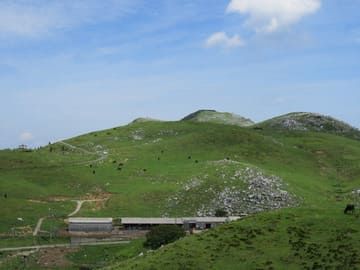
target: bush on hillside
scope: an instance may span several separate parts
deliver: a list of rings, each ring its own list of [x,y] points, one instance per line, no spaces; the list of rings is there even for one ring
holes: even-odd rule
[[[174,242],[179,239],[185,236],[186,234],[183,228],[178,226],[172,225],[158,225],[160,226],[153,227],[150,231],[146,236],[146,241],[144,244],[145,247],[148,247],[152,249],[156,249],[164,245]]]
[[[227,217],[228,215],[227,211],[223,209],[217,209],[215,213],[215,216],[218,217]]]

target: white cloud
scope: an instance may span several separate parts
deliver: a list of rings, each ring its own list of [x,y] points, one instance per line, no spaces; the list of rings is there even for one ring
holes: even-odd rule
[[[305,16],[315,13],[321,6],[321,0],[231,0],[227,8],[227,13],[238,13],[242,15],[247,15],[248,17],[246,24],[252,28],[254,28],[256,32],[260,32],[269,33],[277,31],[290,26],[298,22]]]
[[[59,1],[55,0],[2,0],[0,3],[0,36],[8,36],[35,37],[41,36],[49,33],[55,30],[75,27],[83,24],[96,22],[110,20],[131,12],[140,0],[63,0]]]
[[[19,138],[21,142],[27,142],[31,141],[34,137],[32,133],[28,132],[24,132],[20,134]]]
[[[205,43],[206,47],[210,48],[213,47],[219,47],[226,48],[226,49],[238,47],[243,46],[245,45],[243,40],[241,39],[239,35],[233,35],[232,37],[228,36],[225,32],[218,32],[213,34],[207,39]]]

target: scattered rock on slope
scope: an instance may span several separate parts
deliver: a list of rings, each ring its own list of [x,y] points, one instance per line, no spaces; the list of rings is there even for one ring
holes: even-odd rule
[[[297,199],[285,189],[286,185],[281,178],[264,174],[260,169],[246,166],[234,161],[223,160],[210,164],[217,167],[216,172],[216,179],[212,179],[208,174],[201,177],[194,177],[182,186],[182,189],[173,196],[168,199],[167,210],[165,216],[175,214],[171,211],[183,212],[184,215],[209,216],[214,216],[217,209],[224,209],[230,215],[245,215],[270,210],[293,206],[297,204]]]
[[[356,139],[360,139],[360,132],[359,130],[344,122],[336,119],[332,117],[319,114],[311,113],[302,112],[298,113],[292,113],[277,117],[271,119],[259,124],[258,126],[263,127],[268,127],[276,129],[280,129],[300,131],[307,131],[324,132],[344,136],[350,138]]]

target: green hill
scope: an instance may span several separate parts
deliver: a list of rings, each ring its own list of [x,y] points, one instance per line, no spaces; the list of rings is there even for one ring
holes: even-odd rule
[[[154,217],[169,216],[210,215],[218,208],[225,208],[230,214],[246,214],[251,215],[245,219],[196,236],[191,236],[157,251],[147,253],[141,246],[141,239],[128,247],[96,248],[83,248],[69,258],[75,270],[82,265],[120,269],[314,269],[324,266],[330,269],[355,269],[359,267],[360,234],[358,217],[343,214],[344,205],[357,201],[356,193],[360,188],[360,141],[324,132],[266,128],[258,129],[233,125],[221,125],[209,122],[185,121],[174,122],[142,121],[125,126],[91,133],[31,151],[13,150],[0,151],[0,200],[1,206],[0,247],[26,245],[45,241],[40,237],[33,237],[32,233],[39,218],[46,217],[42,229],[51,232],[65,227],[63,219],[76,208],[75,199],[98,199],[98,201],[84,204],[77,216],[121,217],[126,216]],[[16,269],[21,262],[16,259],[0,264],[0,269]],[[43,265],[37,265],[39,253],[33,253],[31,269],[42,269]],[[139,252],[144,252],[144,256],[138,257]],[[0,254],[0,262],[5,255]]]
[[[133,123],[137,123],[152,122],[158,122],[162,120],[160,120],[147,117],[140,117],[142,118],[138,118],[131,122]]]
[[[281,130],[311,131],[329,133],[343,136],[355,139],[360,139],[360,131],[357,129],[342,121],[336,119],[332,117],[319,114],[302,112],[292,113],[280,116],[263,122],[257,125],[259,127],[263,127]]]
[[[249,119],[230,113],[218,112],[214,110],[200,110],[196,112],[189,115],[182,119],[184,121],[205,122],[223,124],[234,125],[243,127],[250,126],[254,124],[254,122]]]

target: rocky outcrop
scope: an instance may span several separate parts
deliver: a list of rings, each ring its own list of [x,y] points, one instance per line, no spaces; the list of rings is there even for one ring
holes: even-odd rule
[[[167,206],[168,211],[164,215],[171,215],[173,210],[184,214],[200,216],[214,216],[217,209],[224,209],[230,215],[246,215],[264,211],[294,206],[298,204],[298,199],[286,190],[286,185],[280,177],[266,174],[256,167],[245,166],[235,161],[228,160],[220,161],[210,162],[211,166],[217,167],[217,179],[212,179],[212,177],[206,174],[201,177],[194,177],[182,186],[182,189],[173,196],[168,199]]]

